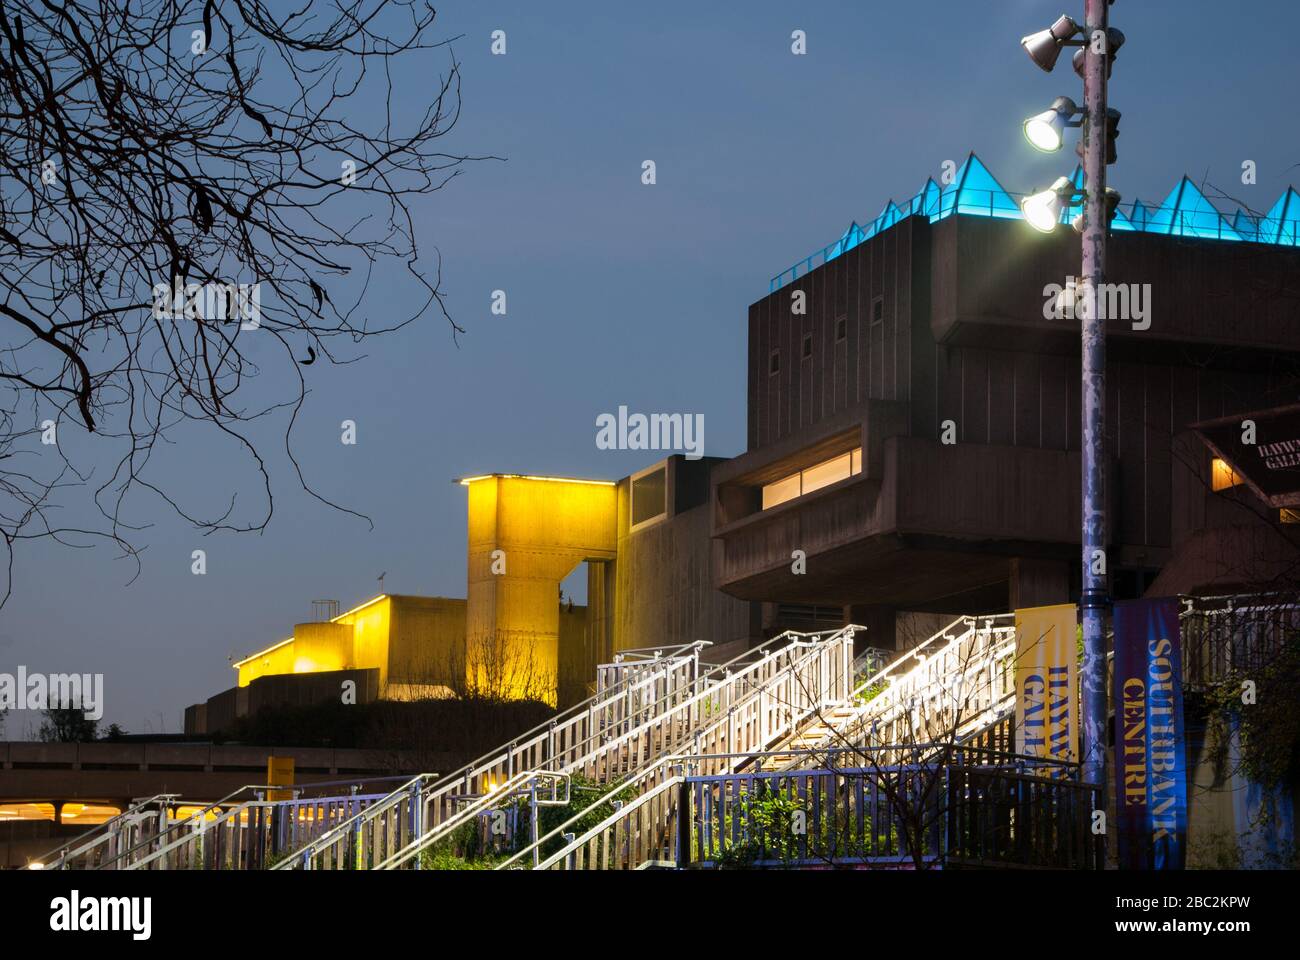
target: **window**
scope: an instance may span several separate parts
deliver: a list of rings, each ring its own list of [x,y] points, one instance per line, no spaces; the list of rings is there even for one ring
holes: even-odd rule
[[[631,523],[633,527],[666,514],[666,468],[661,466],[638,477],[634,477],[631,482]]]
[[[804,469],[786,477],[762,486],[762,509],[766,510],[840,481],[861,472],[861,447]]]
[[[850,453],[846,453],[838,457],[828,460],[802,471],[802,492],[806,494],[852,476],[852,457]]]
[[[835,325],[835,340],[838,342],[845,340],[847,336],[847,315],[841,315],[836,318]]]
[[[795,474],[770,484],[764,485],[762,492],[762,509],[766,510],[772,507],[796,498],[800,495],[800,473]]]
[[[877,297],[873,299],[871,307],[871,322],[873,325],[883,322],[883,297]]]
[[[1292,508],[1281,508],[1279,518],[1280,522],[1284,524],[1296,523],[1300,523],[1300,510]]]
[[[780,357],[779,350],[774,350],[771,354],[769,364],[769,374],[777,374],[780,370]]]
[[[1220,458],[1212,458],[1211,482],[1212,490],[1218,492],[1244,483],[1244,478],[1234,472],[1227,462]]]
[[[813,348],[813,338],[811,333],[806,333],[803,338],[802,345],[802,356],[805,360],[812,356]]]

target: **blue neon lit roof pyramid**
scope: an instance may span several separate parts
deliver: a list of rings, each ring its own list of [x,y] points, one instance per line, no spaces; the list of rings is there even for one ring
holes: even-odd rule
[[[1184,176],[1157,208],[1135,199],[1126,212],[1121,206],[1112,223],[1112,230],[1122,232],[1144,232],[1183,237],[1300,246],[1300,193],[1290,186],[1261,218],[1238,210],[1230,222],[1188,177]],[[925,216],[933,223],[956,214],[1008,219],[1023,219],[1016,196],[1008,192],[973,151],[942,188],[930,177],[910,199],[900,205],[891,199],[876,218],[864,227],[854,221],[839,239],[772,280],[771,289],[775,289],[818,265],[813,261],[827,262],[910,216]],[[1081,203],[1067,204],[1062,211],[1062,223],[1068,223],[1081,212]],[[1071,179],[1077,188],[1083,188],[1083,170],[1077,166]]]

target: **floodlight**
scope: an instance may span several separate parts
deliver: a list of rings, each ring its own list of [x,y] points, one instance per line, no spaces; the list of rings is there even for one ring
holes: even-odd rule
[[[1049,28],[1022,38],[1021,43],[1033,62],[1046,72],[1051,72],[1059,56],[1062,45],[1081,31],[1081,27],[1067,15],[1063,15]]]
[[[1107,29],[1106,64],[1106,75],[1109,80],[1117,52],[1125,40],[1124,34],[1118,29],[1111,27]],[[1084,75],[1084,68],[1086,53],[1086,48],[1081,47],[1073,56],[1073,68],[1076,73],[1082,79]]]
[[[1059,177],[1049,189],[1026,197],[1022,202],[1021,207],[1024,218],[1029,225],[1040,232],[1049,233],[1053,231],[1059,222],[1062,209],[1076,189],[1068,177]]]
[[[1044,152],[1055,152],[1062,147],[1065,126],[1076,125],[1069,122],[1081,110],[1069,97],[1057,97],[1049,109],[1024,121],[1023,130],[1025,137],[1034,148]]]

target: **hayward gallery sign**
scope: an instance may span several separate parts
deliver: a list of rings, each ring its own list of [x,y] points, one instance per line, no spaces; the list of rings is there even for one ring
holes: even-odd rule
[[[1300,403],[1202,422],[1192,427],[1217,456],[1225,461],[1263,501],[1272,507],[1300,507]]]

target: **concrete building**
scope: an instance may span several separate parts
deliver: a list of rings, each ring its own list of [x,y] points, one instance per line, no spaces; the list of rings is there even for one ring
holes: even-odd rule
[[[566,703],[581,699],[597,665],[624,650],[710,640],[715,658],[785,630],[865,624],[871,646],[901,649],[947,616],[1077,600],[1079,587],[1080,441],[1078,322],[1058,294],[1079,270],[1078,239],[1070,230],[1044,235],[1027,229],[1014,198],[972,154],[949,185],[927,181],[919,192],[777,277],[748,313],[747,448],[733,459],[669,457],[618,481],[491,474],[462,480],[468,494],[467,599],[383,597],[325,622],[297,625],[293,636],[238,663],[239,686],[194,711],[194,733],[251,709],[258,683],[342,671],[374,671],[366,690],[390,698],[466,689]],[[1204,426],[1281,408],[1300,396],[1300,335],[1294,287],[1300,272],[1300,195],[1289,189],[1265,217],[1225,219],[1185,177],[1160,205],[1131,204],[1116,216],[1108,261],[1107,324],[1108,571],[1114,597],[1243,591],[1273,582],[1300,557],[1293,511],[1262,499],[1205,440]],[[561,607],[559,585],[586,562],[588,604]],[[286,701],[295,678],[261,701]]]

